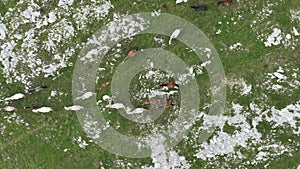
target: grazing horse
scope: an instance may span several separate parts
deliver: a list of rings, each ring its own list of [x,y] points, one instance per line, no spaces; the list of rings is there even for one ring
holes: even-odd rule
[[[102,89],[106,87],[109,83],[110,82],[105,82],[103,83],[97,88],[101,90]]]
[[[126,57],[123,62],[124,62],[131,58],[135,55],[136,51],[134,48],[133,50],[129,51],[128,55]]]
[[[143,102],[145,103],[143,104],[148,104],[146,105],[153,104],[157,104],[161,101],[158,99],[152,99],[148,101]]]
[[[32,105],[31,106],[27,106],[23,108],[25,109],[37,109],[39,107]]]
[[[172,40],[178,37],[181,32],[181,30],[179,29],[175,29],[173,33],[171,35],[169,41],[169,45],[171,45]]]
[[[230,5],[228,4],[232,3],[232,0],[220,0],[219,2],[218,0],[218,5],[225,4],[226,5]]]
[[[52,108],[48,107],[43,107],[36,109],[32,109],[32,112],[37,113],[41,112],[42,113],[47,113],[52,111]]]
[[[175,86],[178,87],[180,86],[174,82],[169,82],[165,84],[162,84],[159,86],[164,87],[165,86],[169,88],[174,88]]]
[[[49,87],[45,85],[41,85],[42,86],[35,87],[34,89],[30,89],[29,88],[28,93],[33,93],[38,92],[47,88]]]
[[[11,106],[6,106],[8,107],[0,108],[0,111],[7,112],[11,112],[16,111],[16,108]]]
[[[165,103],[163,106],[164,109],[166,109],[172,106],[176,106],[175,105],[174,103]]]
[[[198,5],[196,6],[191,6],[191,8],[192,8],[196,11],[204,11],[208,10],[207,6],[205,5]]]

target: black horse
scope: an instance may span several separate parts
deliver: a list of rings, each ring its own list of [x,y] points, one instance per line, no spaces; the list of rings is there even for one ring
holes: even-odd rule
[[[196,11],[204,11],[208,10],[208,7],[205,5],[198,5],[196,6],[191,6],[191,8],[192,8]]]

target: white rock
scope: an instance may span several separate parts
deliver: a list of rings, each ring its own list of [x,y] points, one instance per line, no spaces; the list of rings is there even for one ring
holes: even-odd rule
[[[216,32],[217,35],[221,33],[222,32],[219,28]]]
[[[51,23],[55,22],[57,18],[56,17],[55,13],[54,12],[50,12],[49,15],[49,17],[48,22]]]
[[[282,33],[280,29],[278,28],[274,28],[272,34],[268,36],[267,40],[264,43],[266,47],[271,47],[272,45],[276,46],[280,44],[282,39]]]
[[[252,89],[252,85],[245,85],[241,92],[242,95],[246,95],[250,93]]]
[[[151,12],[151,15],[155,17],[155,16],[159,16],[161,13],[161,11],[159,9],[158,11],[154,10],[155,11]]]
[[[291,20],[294,21],[300,21],[300,10],[290,10]]]
[[[273,73],[273,75],[279,79],[283,79],[283,80],[287,78],[286,76],[281,74],[277,72]]]
[[[4,24],[0,23],[0,39],[3,40],[6,38],[7,30],[6,26]]]
[[[256,160],[263,160],[267,155],[267,153],[265,152],[259,152],[256,156]]]
[[[87,145],[88,147],[88,145],[84,139],[80,144],[79,142],[79,147],[81,148],[85,148]]]
[[[65,9],[69,9],[67,8],[72,5],[74,0],[60,0],[58,4],[58,6],[59,6]]]
[[[293,28],[293,33],[295,36],[299,36],[300,34],[294,26]]]

